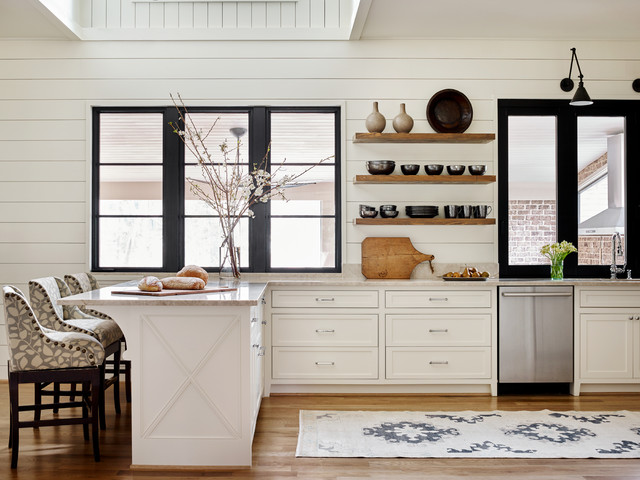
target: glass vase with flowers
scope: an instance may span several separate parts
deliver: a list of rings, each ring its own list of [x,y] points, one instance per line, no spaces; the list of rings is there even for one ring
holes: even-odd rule
[[[577,252],[577,248],[570,242],[562,241],[563,242],[544,245],[539,252],[543,255],[551,260],[551,266],[550,275],[552,280],[562,280],[564,276],[563,273],[563,262],[567,255],[574,252]]]

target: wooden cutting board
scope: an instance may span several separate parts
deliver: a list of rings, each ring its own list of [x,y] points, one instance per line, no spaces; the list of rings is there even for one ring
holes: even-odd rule
[[[171,289],[167,289],[157,292],[140,291],[136,286],[131,288],[111,291],[111,294],[141,295],[146,296],[159,296],[157,297],[179,295],[196,294],[220,292],[225,292],[237,290],[237,288],[224,287],[208,288],[197,290]]]
[[[414,268],[419,264],[425,261],[430,261],[434,259],[433,255],[424,254],[415,249],[408,237],[366,237],[362,243],[362,274],[369,279],[409,279]],[[431,269],[433,273],[432,265]]]

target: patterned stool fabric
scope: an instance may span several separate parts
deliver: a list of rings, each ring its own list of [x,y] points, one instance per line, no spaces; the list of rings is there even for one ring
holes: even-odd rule
[[[12,450],[11,468],[17,468],[20,428],[74,424],[83,424],[85,439],[88,439],[88,425],[92,424],[94,457],[97,462],[100,458],[98,432],[100,385],[100,370],[98,366],[104,362],[105,352],[99,341],[87,334],[76,332],[63,332],[51,330],[42,326],[20,290],[12,286],[4,286],[3,290],[6,330],[9,349],[10,432],[9,446]],[[71,396],[70,392],[54,392],[43,390],[51,382],[58,386],[62,383],[81,383],[83,387],[81,401],[59,402],[59,396]],[[82,417],[60,418],[41,420],[41,410],[82,407]],[[33,383],[36,391],[34,405],[19,405],[19,384]],[[34,411],[34,421],[19,421],[19,411]],[[54,396],[54,404],[42,404],[42,395]]]

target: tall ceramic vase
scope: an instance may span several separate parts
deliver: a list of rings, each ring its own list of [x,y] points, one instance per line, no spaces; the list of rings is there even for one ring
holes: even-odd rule
[[[219,276],[220,280],[236,280],[240,278],[240,249],[237,245],[234,232],[232,231],[222,242],[219,248],[219,257],[220,261]]]
[[[367,117],[365,121],[365,125],[368,131],[372,133],[382,133],[386,125],[386,120],[384,116],[379,112],[378,107],[378,102],[373,102],[373,110],[371,114]]]
[[[414,123],[413,118],[406,113],[405,104],[401,102],[400,107],[400,113],[394,118],[393,123],[393,127],[397,133],[409,133],[413,127]]]

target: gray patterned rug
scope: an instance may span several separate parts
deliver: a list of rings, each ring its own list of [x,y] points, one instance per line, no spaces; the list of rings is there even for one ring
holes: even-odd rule
[[[414,458],[445,457],[540,458],[640,458],[640,412],[621,411],[611,412],[496,411],[484,412],[469,411],[459,412],[328,411],[301,410],[300,425],[296,457],[399,457]]]

